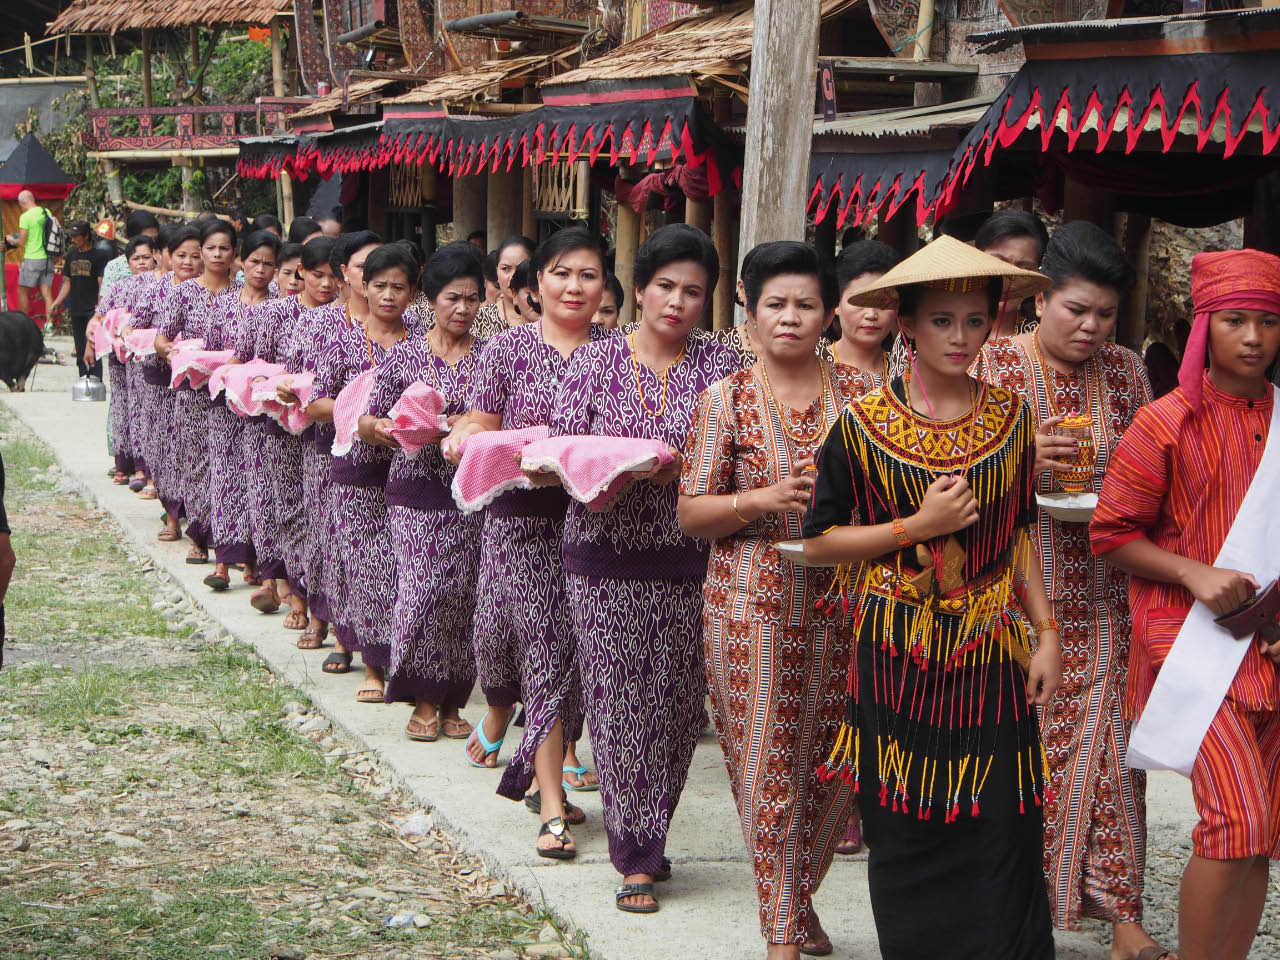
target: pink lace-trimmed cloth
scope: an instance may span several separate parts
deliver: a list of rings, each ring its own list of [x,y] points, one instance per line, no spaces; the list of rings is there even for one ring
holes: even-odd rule
[[[414,457],[426,446],[437,441],[448,432],[447,422],[442,413],[448,401],[434,388],[419,381],[409,386],[389,411],[388,416],[393,422],[391,433],[407,456]]]
[[[212,395],[217,396],[215,377],[225,390],[227,404],[238,415],[246,417],[258,416],[264,413],[261,402],[251,399],[254,381],[278,375],[286,372],[284,365],[269,363],[258,358],[243,364],[228,364],[220,368],[210,380],[209,387]]]
[[[226,364],[234,358],[234,350],[219,350],[213,351],[192,349],[175,353],[171,358],[171,386],[177,389],[185,379],[192,388],[198,389],[207,385],[214,371]]]
[[[101,321],[93,325],[91,332],[95,355],[104,356],[114,352],[120,361],[124,362],[127,356],[122,331],[132,323],[132,315],[124,308],[113,308],[105,313]]]
[[[138,330],[132,330],[124,338],[127,356],[133,358],[140,358],[155,355],[155,339],[158,332],[155,328],[147,328]]]
[[[636,478],[674,463],[675,453],[669,445],[659,440],[635,438],[596,436],[557,436],[530,443],[522,450],[521,467],[526,471],[540,470],[556,473],[570,496],[597,511],[605,510]]]
[[[344,456],[349,452],[356,438],[359,417],[368,414],[373,390],[375,386],[377,367],[361,373],[351,380],[334,398],[333,423],[335,434],[331,450],[332,454],[339,457]]]
[[[463,513],[472,513],[482,509],[500,495],[513,489],[533,489],[533,484],[525,475],[517,457],[529,444],[548,438],[548,426],[539,425],[515,430],[482,431],[467,438],[462,444],[462,457],[452,483],[452,493],[456,504]]]
[[[253,381],[250,394],[251,401],[260,406],[261,412],[275,420],[282,428],[296,435],[305,431],[313,422],[305,410],[313,397],[315,376],[312,372],[280,374]],[[278,391],[282,387],[292,391],[298,398],[298,404],[287,404],[280,401]]]

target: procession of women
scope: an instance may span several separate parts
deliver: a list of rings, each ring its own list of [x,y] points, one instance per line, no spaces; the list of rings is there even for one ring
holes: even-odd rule
[[[723,264],[708,236],[682,223],[655,228],[642,243],[623,290],[599,236],[579,226],[493,248],[455,241],[432,252],[364,230],[329,237],[310,219],[160,225],[146,213],[130,216],[128,248],[104,282],[87,353],[109,358],[111,475],[157,507],[159,540],[183,541],[210,591],[234,591],[331,673],[363,672],[351,710],[398,710],[408,750],[428,750],[533,812],[528,841],[539,857],[570,863],[599,817],[619,884],[600,894],[627,914],[655,914],[673,871],[666,844],[701,732],[715,730],[755,879],[764,956],[784,960],[833,952],[812,899],[838,856],[868,849],[868,895],[883,958],[1052,958],[1054,933],[1090,918],[1112,925],[1112,960],[1245,960],[1267,898],[1269,860],[1280,858],[1280,610],[1265,493],[1280,483],[1280,444],[1269,444],[1280,337],[1280,259],[1251,249],[1199,254],[1189,279],[1196,311],[1175,389],[1155,398],[1143,358],[1114,339],[1134,271],[1108,232],[1081,220],[1048,231],[1033,213],[997,211],[967,244],[944,233],[906,258],[877,240],[850,239],[833,264],[804,242],[767,242],[745,252],[735,280],[744,323],[714,334],[705,327]],[[1143,927],[1146,768],[1189,775],[1199,816],[1177,916],[1178,943],[1157,943]]]

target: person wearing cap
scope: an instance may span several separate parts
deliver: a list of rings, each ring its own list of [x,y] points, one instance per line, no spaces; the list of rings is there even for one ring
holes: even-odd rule
[[[64,258],[64,280],[50,307],[50,313],[57,312],[65,302],[71,321],[76,361],[80,376],[92,375],[102,378],[102,359],[96,359],[91,363],[86,363],[87,330],[99,299],[101,279],[107,259],[94,246],[94,235],[88,221],[78,219],[68,222],[67,230],[72,246]]]
[[[1091,556],[1087,521],[1061,519],[1041,509],[1035,534],[1045,563],[1045,585],[1062,628],[1064,682],[1058,697],[1042,711],[1040,720],[1054,796],[1045,806],[1045,871],[1055,923],[1060,929],[1076,929],[1082,916],[1111,922],[1116,957],[1133,958],[1165,955],[1142,927],[1145,850],[1145,772],[1129,768],[1125,754],[1130,728],[1124,707],[1132,629],[1128,603],[1129,578],[1124,571]],[[1123,251],[1106,231],[1084,220],[1059,227],[1038,261],[1054,285],[1034,300],[1036,323],[1028,330],[987,342],[980,365],[985,379],[1022,395],[1029,402],[1037,427],[1037,494],[1062,497],[1067,484],[1077,493],[1097,494],[1114,449],[1140,407],[1152,399],[1141,357],[1111,340],[1121,301],[1135,274]],[[1063,433],[1063,424],[1089,439],[1082,454],[1076,439]]]
[[[870,897],[882,955],[887,960],[944,955],[950,960],[1053,957],[1051,919],[1042,871],[1042,810],[1047,782],[1035,709],[1051,702],[1061,677],[1057,625],[1045,592],[1039,551],[1029,535],[1035,520],[1035,430],[1029,405],[1012,392],[968,376],[1005,298],[1025,298],[1049,287],[1050,281],[943,235],[860,291],[854,302],[884,308],[896,306],[910,362],[904,375],[845,407],[818,454],[813,496],[803,521],[804,554],[809,563],[838,565],[836,596],[852,615],[856,647],[847,678],[847,710],[818,776],[856,783],[868,847]],[[1039,635],[1032,653],[1025,622]]]
[[[1274,542],[1280,530],[1274,495],[1280,484],[1280,450],[1276,446],[1276,362],[1280,347],[1280,257],[1247,249],[1197,254],[1192,263],[1193,324],[1175,390],[1140,409],[1112,455],[1089,530],[1093,552],[1131,575],[1130,600],[1134,633],[1127,703],[1135,722],[1128,749],[1129,763],[1149,769],[1175,769],[1189,776],[1199,820],[1192,833],[1193,852],[1182,879],[1179,915],[1181,960],[1244,959],[1256,934],[1268,890],[1268,860],[1280,857],[1280,637],[1268,606],[1255,620],[1221,626],[1214,619],[1236,614],[1280,573]]]

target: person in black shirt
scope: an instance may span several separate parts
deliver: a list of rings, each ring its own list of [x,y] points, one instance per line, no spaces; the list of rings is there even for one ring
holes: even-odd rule
[[[72,249],[67,252],[64,264],[64,280],[52,304],[54,311],[65,302],[71,320],[76,360],[81,376],[91,373],[102,379],[102,363],[100,358],[90,367],[84,363],[88,324],[96,309],[103,272],[106,264],[111,258],[109,254],[95,247],[93,233],[87,221],[74,219],[67,224],[67,232],[72,242]]]

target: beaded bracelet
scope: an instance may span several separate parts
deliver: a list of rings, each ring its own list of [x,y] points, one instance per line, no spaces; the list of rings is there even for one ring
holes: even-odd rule
[[[1038,635],[1047,630],[1051,630],[1056,632],[1060,632],[1060,625],[1058,619],[1051,617],[1034,622],[1033,627],[1033,631]]]
[[[899,518],[895,518],[892,522],[892,531],[896,541],[899,546],[905,548],[913,545],[913,541],[906,531],[903,519]]]

